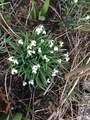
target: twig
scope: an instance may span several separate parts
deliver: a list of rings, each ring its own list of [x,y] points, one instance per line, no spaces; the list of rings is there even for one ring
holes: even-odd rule
[[[10,36],[10,33],[1,22],[0,25]]]
[[[43,92],[43,96],[44,94],[45,96],[51,86],[52,85],[52,81],[48,86],[44,93]]]
[[[56,116],[56,113],[55,110],[47,120],[52,120],[53,117]]]
[[[90,55],[90,52],[88,52],[86,56],[76,65],[77,66],[73,68],[75,69],[72,69],[72,71],[76,69],[85,59],[86,58]]]
[[[6,22],[1,13],[0,12],[0,16],[5,24],[12,33],[16,36],[20,38],[22,38],[14,32],[11,28],[10,26],[9,28],[9,26]]]
[[[65,75],[66,80],[69,80],[70,77],[78,73],[79,72],[86,71],[84,70],[89,70],[90,68],[90,63],[82,67],[78,68],[77,68],[74,70],[70,72]],[[89,72],[81,74],[80,74],[77,76],[72,78],[76,78],[87,74],[90,73],[90,70]]]
[[[8,96],[7,87],[7,78],[8,72],[6,72],[5,79],[5,90],[7,98],[8,100]]]
[[[79,77],[75,82],[72,88],[69,92],[66,98],[63,100],[62,104],[64,104],[69,96],[70,96],[72,92],[77,84],[79,80]]]

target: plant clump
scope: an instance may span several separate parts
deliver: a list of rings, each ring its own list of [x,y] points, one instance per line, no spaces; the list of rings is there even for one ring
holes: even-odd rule
[[[41,88],[44,89],[50,81],[53,81],[53,77],[58,76],[56,75],[61,73],[60,72],[57,67],[57,66],[61,64],[65,61],[68,61],[69,59],[68,54],[66,55],[63,54],[63,48],[62,50],[63,44],[63,42],[61,41],[54,40],[54,38],[46,32],[46,31],[43,25],[40,25],[36,27],[31,34],[26,33],[22,33],[23,37],[23,39],[14,39],[13,41],[9,41],[9,45],[11,46],[12,50],[13,51],[7,51],[10,52],[10,56],[9,56],[8,60],[10,64],[11,74],[18,74],[18,76],[24,76],[23,86],[28,85],[26,84],[33,85],[37,85]]]

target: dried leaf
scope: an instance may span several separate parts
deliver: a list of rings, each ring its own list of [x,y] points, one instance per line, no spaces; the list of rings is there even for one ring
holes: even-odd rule
[[[2,93],[0,93],[0,112],[2,112],[7,113],[10,107],[10,102],[7,101],[6,96]]]

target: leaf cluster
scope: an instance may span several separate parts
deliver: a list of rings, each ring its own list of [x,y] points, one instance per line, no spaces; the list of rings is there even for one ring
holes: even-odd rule
[[[38,8],[36,2],[33,0],[30,1],[31,9],[31,10],[29,14],[31,20],[36,19],[43,21],[45,20],[45,16],[47,12],[49,7],[49,3],[50,1],[49,0],[45,0],[45,1],[41,9],[42,10],[38,10]]]
[[[52,40],[55,39],[49,34],[47,34],[43,35],[42,33],[38,35],[37,35],[35,31],[37,27],[36,27],[31,34],[25,33],[22,32],[22,39],[24,44],[22,45],[19,44],[18,41],[20,39],[16,38],[9,41],[8,40],[8,44],[11,48],[8,52],[10,55],[15,57],[15,59],[17,59],[19,64],[18,65],[10,63],[10,67],[11,69],[14,68],[18,70],[18,76],[22,76],[24,77],[24,81],[29,81],[33,80],[35,85],[38,85],[40,88],[45,89],[43,88],[47,86],[47,79],[49,78],[51,82],[53,78],[52,75],[53,71],[57,66],[59,64],[58,59],[62,59],[62,64],[63,62],[63,51],[59,43],[60,41]],[[36,46],[33,46],[32,48],[34,52],[35,50],[35,54],[29,55],[27,52],[27,48],[31,43],[34,39],[36,42]],[[37,72],[37,74],[32,73],[32,66],[39,64],[40,66],[40,67]],[[53,45],[54,46],[50,47],[50,43],[53,41]],[[45,58],[44,60],[44,56],[47,56],[48,61],[47,62]],[[54,51],[55,46],[59,50]],[[39,47],[41,49],[41,53],[38,52]],[[43,44],[42,42],[43,39]]]

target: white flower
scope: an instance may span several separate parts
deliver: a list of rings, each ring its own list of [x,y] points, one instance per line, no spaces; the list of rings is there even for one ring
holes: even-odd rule
[[[18,65],[19,64],[17,60],[17,59],[14,58],[14,56],[11,56],[7,59],[11,62],[13,62],[13,63]]]
[[[49,62],[51,60],[47,58],[46,61],[47,62]]]
[[[45,54],[43,57],[44,60],[45,58],[46,62],[49,62],[51,60],[48,58],[47,57]]]
[[[63,47],[64,42],[61,41],[60,43],[60,47]]]
[[[11,56],[7,59],[11,62],[15,61],[14,60],[14,56]]]
[[[52,77],[56,76],[58,72],[58,70],[54,69],[53,74],[52,72]]]
[[[29,45],[27,46],[27,50],[30,49],[32,49],[32,47],[33,46]]]
[[[23,86],[26,86],[27,84],[28,83],[23,81]]]
[[[89,20],[90,18],[90,16],[88,15],[84,18],[87,20]]]
[[[33,49],[32,53],[35,54],[35,51]]]
[[[16,58],[13,62],[13,63],[18,65],[19,64]]]
[[[34,40],[32,40],[30,46],[33,47],[31,46],[36,46],[36,41]]]
[[[32,68],[32,73],[36,74],[38,69],[37,66],[38,65],[34,65]]]
[[[58,73],[58,70],[54,69],[54,73]]]
[[[39,25],[36,29],[35,31],[37,35],[41,34],[39,33],[46,34],[46,32],[43,25]]]
[[[34,80],[32,78],[28,83],[32,85],[34,85]]]
[[[31,56],[33,54],[35,54],[35,51],[33,50],[28,50],[27,53]]]
[[[69,57],[68,51],[65,55],[64,53],[65,59],[67,62],[68,62],[70,58]]]
[[[39,25],[39,27],[44,29],[44,26],[43,25]]]
[[[52,41],[49,41],[49,46],[50,48],[53,47],[54,43],[54,40],[50,40]]]
[[[44,54],[43,59],[47,59],[46,54],[45,56]]]
[[[50,79],[48,77],[47,82],[48,83],[50,83]]]
[[[36,74],[38,69],[40,68],[40,65],[38,63],[37,65],[33,65],[32,69],[32,73]]]
[[[42,52],[42,51],[40,47],[38,49],[39,54],[40,53]]]
[[[18,40],[18,43],[22,45],[24,44],[22,39]]]
[[[67,62],[71,59],[68,57],[65,58]]]
[[[40,66],[41,65],[37,64],[37,68],[40,68]]]
[[[34,40],[32,40],[30,44],[27,46],[27,50],[32,49],[32,46],[36,46],[36,41]]]
[[[79,0],[74,0],[74,3],[77,3],[78,1]]]
[[[37,74],[37,69],[33,69],[32,72],[32,73]]]
[[[38,35],[43,31],[44,27],[43,25],[39,25],[36,29],[37,30],[35,30],[37,35]]]
[[[56,76],[56,74],[54,73],[52,73],[52,77]]]
[[[36,31],[37,36],[38,35],[42,32],[42,28],[37,28]]]
[[[45,42],[43,41],[45,40],[41,39],[41,43]]]
[[[42,34],[46,34],[46,32],[47,31],[43,30]]]
[[[14,110],[14,107],[11,107],[11,110]]]
[[[51,51],[49,52],[53,54],[54,52],[55,51]]]
[[[28,50],[27,53],[31,56],[32,55],[32,51],[30,50]]]
[[[60,59],[59,58],[58,63],[61,64],[62,60]]]
[[[69,57],[69,53],[67,52],[68,53],[64,54],[65,57]]]
[[[58,51],[58,47],[56,45],[54,48],[54,51]]]
[[[11,73],[13,75],[18,73],[18,71],[14,68],[12,68]]]

